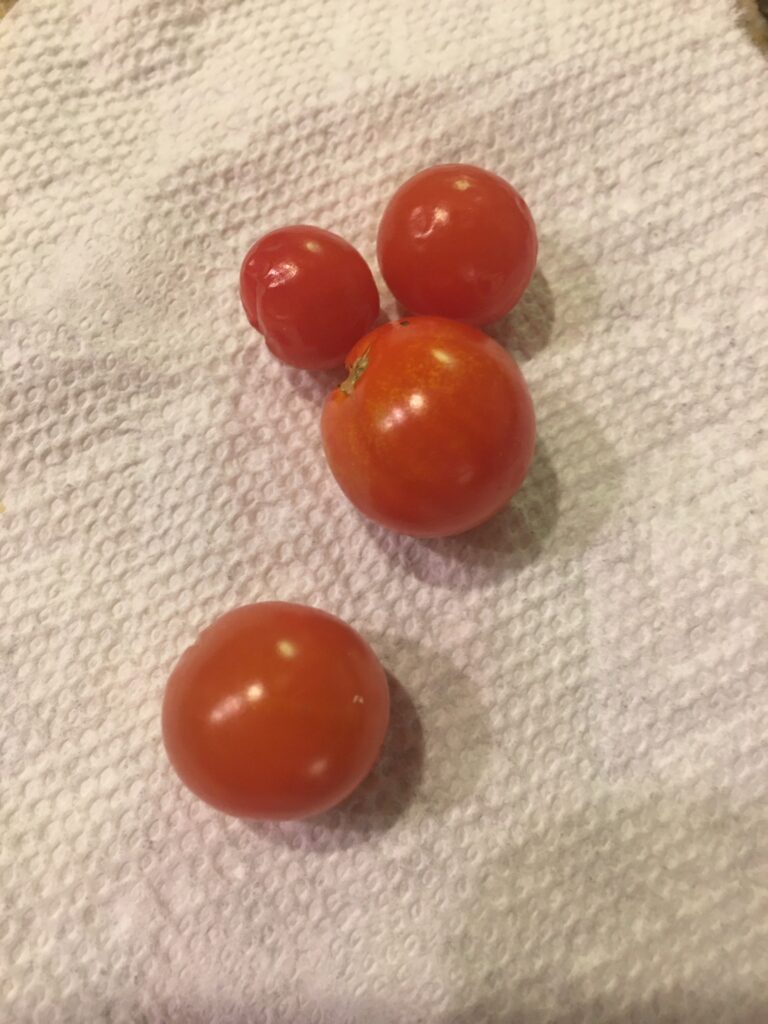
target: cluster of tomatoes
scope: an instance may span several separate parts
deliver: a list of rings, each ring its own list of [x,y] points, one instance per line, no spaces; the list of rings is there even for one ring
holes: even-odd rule
[[[248,252],[241,268],[240,293],[249,322],[264,335],[269,350],[285,363],[312,371],[346,365],[347,379],[327,397],[320,422],[327,462],[342,491],[365,516],[391,529],[417,537],[445,536],[471,529],[497,512],[522,484],[534,452],[534,408],[522,374],[510,354],[478,328],[501,318],[517,304],[533,274],[538,250],[534,222],[522,197],[504,179],[477,167],[455,164],[426,169],[402,185],[385,208],[377,236],[381,274],[404,312],[402,318],[374,328],[381,309],[375,280],[361,254],[338,235],[312,226],[288,226],[265,235]],[[317,813],[344,799],[370,771],[385,737],[390,710],[386,675],[367,643],[348,625],[318,609],[283,603],[266,603],[239,608],[216,621],[180,659],[168,682],[163,709],[163,735],[170,760],[184,782],[202,798],[225,812],[249,818],[295,818]]]
[[[389,528],[418,537],[459,533],[487,519],[508,501],[525,476],[534,446],[534,413],[522,375],[506,350],[475,328],[502,318],[518,302],[534,271],[537,249],[535,228],[527,205],[512,187],[496,175],[463,164],[430,168],[406,182],[389,201],[378,232],[378,257],[383,277],[407,316],[370,331],[379,314],[379,296],[371,271],[358,251],[337,235],[314,227],[296,226],[277,230],[260,239],[248,252],[241,269],[240,292],[249,321],[264,335],[270,351],[286,363],[311,371],[347,365],[348,379],[328,397],[321,421],[327,461],[342,490],[365,515]]]

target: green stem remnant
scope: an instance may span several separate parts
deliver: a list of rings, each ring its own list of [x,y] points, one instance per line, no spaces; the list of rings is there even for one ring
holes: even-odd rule
[[[355,361],[350,369],[348,377],[340,385],[340,389],[346,396],[351,396],[354,389],[357,383],[367,368],[369,360],[369,349],[365,349],[367,350]]]

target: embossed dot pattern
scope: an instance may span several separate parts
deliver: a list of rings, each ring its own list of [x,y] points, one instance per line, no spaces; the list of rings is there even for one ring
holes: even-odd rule
[[[765,37],[748,0],[541,0],[445,0],[439,5],[392,0],[124,0],[21,0],[0,23],[0,830],[0,1019],[8,1024],[600,1024],[763,1024],[768,1018],[768,754],[765,537],[768,292],[765,136]],[[458,160],[480,163],[506,176],[526,195],[540,228],[540,266],[522,303],[492,332],[521,362],[537,403],[540,438],[531,474],[520,494],[495,520],[461,538],[421,543],[364,523],[339,493],[322,461],[317,414],[334,375],[309,376],[277,364],[242,317],[236,290],[240,257],[261,232],[300,220],[341,232],[372,260],[378,216],[395,185],[426,164]],[[161,692],[172,663],[205,623],[239,603],[276,598],[319,604],[368,636],[392,676],[394,722],[379,766],[347,804],[314,822],[254,827],[220,817],[183,790],[165,762],[158,729]]]

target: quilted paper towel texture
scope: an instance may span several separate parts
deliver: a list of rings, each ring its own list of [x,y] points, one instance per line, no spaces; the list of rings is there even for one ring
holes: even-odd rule
[[[438,5],[391,0],[208,0],[21,0],[0,26],[0,495],[1,811],[0,1020],[9,1024],[484,1024],[768,1021],[768,916],[765,563],[759,564],[766,494],[766,52],[743,8],[721,0],[542,0],[444,0]],[[421,543],[367,525],[345,502],[322,463],[317,410],[332,379],[290,371],[273,361],[238,309],[239,258],[261,231],[288,222],[312,222],[343,233],[372,260],[377,217],[394,186],[423,165],[450,160],[477,162],[506,176],[527,196],[541,231],[540,267],[520,307],[495,332],[521,362],[538,406],[540,442],[530,480],[503,515],[463,538]],[[277,597],[324,606],[362,630],[396,679],[392,733],[378,772],[346,806],[313,823],[251,827],[220,816],[184,792],[163,759],[158,714],[164,680],[175,658],[210,618],[239,603]]]

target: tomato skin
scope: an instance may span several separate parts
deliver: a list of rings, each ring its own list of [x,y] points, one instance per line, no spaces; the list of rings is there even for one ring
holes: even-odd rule
[[[393,530],[418,537],[446,536],[466,531],[494,515],[522,485],[535,446],[535,419],[531,397],[517,364],[499,344],[475,328],[440,317],[415,317],[380,326],[362,339],[347,357],[351,377],[327,397],[322,413],[322,433],[326,457],[334,477],[351,502],[369,518]]]
[[[368,644],[348,624],[318,609],[279,601],[243,606],[217,619],[181,657],[167,681],[162,712],[162,732],[168,758],[181,779],[195,794],[224,813],[246,818],[287,820],[317,814],[342,801],[368,774],[378,755],[388,726],[389,692],[386,675]]]
[[[298,225],[281,228],[262,237],[249,250],[242,264],[240,276],[240,295],[249,322],[264,335],[267,346],[276,357],[289,365],[310,370],[326,369],[342,365],[346,354],[361,336],[371,328],[379,313],[379,294],[370,269],[358,251],[337,234],[312,226]]]
[[[472,165],[450,164],[428,168],[402,184],[385,209],[378,231],[378,257],[382,274],[390,290],[404,308],[413,313],[445,316],[480,326],[491,323],[506,315],[518,302],[529,283],[535,269],[538,247],[535,225],[527,205],[517,191],[501,177]]]

